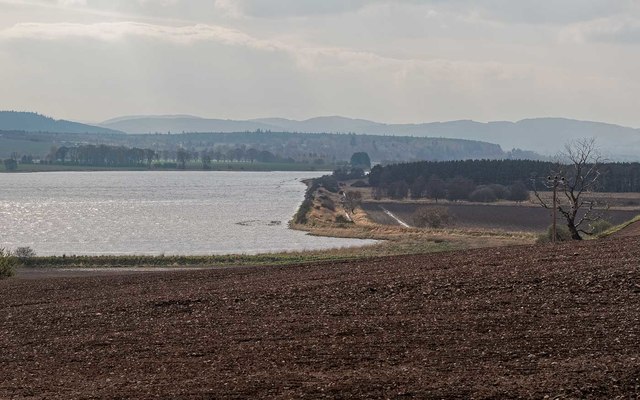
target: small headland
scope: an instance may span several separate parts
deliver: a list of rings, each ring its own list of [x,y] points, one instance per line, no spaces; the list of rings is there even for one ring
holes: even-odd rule
[[[405,213],[395,213],[386,208],[384,203],[374,201],[371,197],[371,189],[365,179],[337,180],[330,175],[305,181],[308,187],[304,201],[290,225],[293,229],[305,230],[312,235],[380,240],[384,242],[373,247],[378,247],[378,253],[389,255],[425,253],[473,248],[528,244],[535,243],[537,232],[493,229],[480,226],[460,226],[456,223],[447,223],[437,227],[427,226],[420,227],[412,220],[412,216]],[[409,204],[404,201],[396,204]],[[409,209],[416,209],[411,204]]]

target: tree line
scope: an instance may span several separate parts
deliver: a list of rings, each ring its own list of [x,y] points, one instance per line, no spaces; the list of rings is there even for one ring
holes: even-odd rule
[[[477,202],[494,202],[499,200],[524,201],[530,199],[529,190],[523,182],[517,181],[510,185],[495,184],[485,185],[476,185],[472,180],[459,176],[445,181],[436,175],[431,175],[428,179],[421,175],[410,184],[400,180],[374,186],[372,190],[373,197],[378,200],[387,197],[398,200],[407,198],[418,199],[427,198],[435,200],[446,199],[452,201],[466,200]]]
[[[221,152],[221,156],[236,148],[255,149],[259,151],[266,151],[283,158],[291,158],[301,163],[314,164],[321,162],[332,165],[348,162],[353,152],[367,152],[371,159],[382,163],[386,160],[398,162],[425,160],[443,160],[493,158],[540,158],[533,153],[513,152],[504,152],[499,145],[469,140],[402,136],[391,136],[315,133],[316,134],[277,132],[199,133],[126,135],[105,133],[100,135],[90,134],[2,131],[2,138],[18,142],[17,150],[24,153],[29,151],[38,159],[44,158],[50,146],[70,146],[70,144],[85,144],[117,146],[132,148],[152,149],[157,152],[174,151],[179,148],[200,152],[207,149]],[[43,150],[33,150],[36,147]]]
[[[125,167],[150,165],[156,159],[157,153],[150,149],[130,148],[122,146],[94,145],[82,145],[69,147],[65,146],[52,148],[46,159],[49,163],[92,166]]]
[[[464,161],[447,161],[439,162],[427,161],[397,164],[383,166],[379,165],[373,167],[369,175],[369,184],[373,187],[392,191],[399,187],[404,190],[405,184],[409,189],[413,186],[420,186],[420,182],[427,182],[434,176],[443,181],[449,183],[457,180],[462,187],[461,179],[465,179],[476,185],[488,186],[497,184],[508,187],[520,182],[532,190],[535,182],[544,180],[553,171],[557,171],[559,164],[551,162],[524,160],[466,160]],[[640,192],[640,163],[601,163],[599,167],[600,175],[596,190],[606,192]]]
[[[243,162],[252,163],[256,162],[267,163],[296,163],[296,160],[292,158],[284,158],[274,154],[266,150],[260,150],[253,148],[248,148],[245,146],[239,146],[235,147],[221,147],[204,149],[200,151],[194,150],[190,150],[183,148],[179,148],[174,151],[163,151],[159,154],[165,159],[174,159],[183,169],[188,161],[201,162],[204,169],[210,168],[212,161],[221,162]]]
[[[294,159],[280,157],[266,150],[259,150],[242,146],[234,148],[225,148],[205,149],[200,151],[190,150],[180,147],[174,150],[167,150],[157,151],[147,148],[130,148],[122,146],[96,145],[86,145],[53,147],[45,158],[45,162],[53,164],[118,167],[138,167],[145,166],[150,167],[155,166],[162,167],[185,168],[189,162],[200,163],[203,169],[208,169],[213,161],[222,162],[229,162],[296,163]]]

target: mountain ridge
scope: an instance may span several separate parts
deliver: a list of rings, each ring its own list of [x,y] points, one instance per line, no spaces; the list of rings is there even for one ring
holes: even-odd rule
[[[102,126],[131,133],[168,132],[205,132],[262,131],[313,133],[347,133],[402,136],[437,137],[456,139],[476,140],[499,144],[505,149],[526,149],[549,155],[555,153],[568,141],[586,137],[595,137],[606,156],[613,155],[620,159],[637,159],[640,152],[640,129],[602,122],[579,120],[561,117],[528,118],[517,121],[498,121],[482,122],[466,119],[451,121],[440,121],[420,123],[390,124],[338,116],[323,116],[300,120],[281,118],[261,118],[246,120],[230,120],[199,118],[192,120],[188,118],[164,118],[156,116],[151,119],[120,120],[117,124],[99,124]]]
[[[0,130],[5,131],[45,132],[58,133],[87,133],[98,134],[103,133],[116,134],[124,134],[124,132],[103,127],[86,124],[60,119],[56,119],[33,112],[9,111],[0,111]]]
[[[245,132],[350,133],[384,136],[405,136],[471,140],[497,144],[507,151],[511,149],[524,149],[548,156],[556,154],[566,142],[581,138],[596,138],[598,147],[606,158],[622,161],[640,161],[640,129],[602,122],[577,120],[561,117],[528,118],[517,121],[500,121],[480,122],[468,119],[402,124],[390,124],[339,116],[322,116],[301,120],[281,118],[260,118],[245,120],[217,119],[186,115],[134,115],[117,117],[92,125],[63,120],[57,120],[34,112],[0,111],[0,131],[50,132],[57,133],[93,133],[98,134],[212,132],[228,133]]]

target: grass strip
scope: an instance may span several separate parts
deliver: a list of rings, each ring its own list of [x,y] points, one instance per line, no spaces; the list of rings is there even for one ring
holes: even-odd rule
[[[637,216],[621,224],[614,226],[603,232],[597,237],[599,238],[604,238],[612,235],[622,230],[635,223],[640,221],[640,215]]]
[[[27,268],[122,268],[143,267],[147,268],[196,267],[200,268],[217,267],[250,266],[270,266],[300,264],[319,262],[328,262],[345,261],[365,258],[411,254],[430,253],[457,250],[461,247],[448,241],[434,240],[409,240],[388,241],[366,246],[312,251],[272,253],[255,255],[245,255],[241,254],[233,255],[193,256],[64,256],[56,256],[34,257],[23,260],[23,266]]]

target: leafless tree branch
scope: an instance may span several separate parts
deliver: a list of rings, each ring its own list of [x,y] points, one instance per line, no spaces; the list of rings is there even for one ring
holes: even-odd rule
[[[559,154],[556,170],[552,172],[554,177],[554,185],[558,185],[558,176],[564,178],[560,189],[564,196],[565,201],[560,201],[556,204],[557,210],[565,219],[573,239],[582,240],[580,233],[591,234],[580,227],[582,223],[596,221],[602,218],[596,211],[596,201],[583,199],[585,194],[596,190],[600,179],[600,169],[603,159],[597,149],[595,139],[580,139],[567,143],[564,147],[564,151]],[[554,208],[543,200],[534,185],[534,194],[539,204],[546,209]],[[578,219],[579,212],[587,207],[584,214]]]

